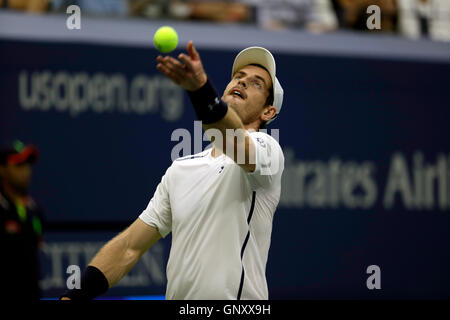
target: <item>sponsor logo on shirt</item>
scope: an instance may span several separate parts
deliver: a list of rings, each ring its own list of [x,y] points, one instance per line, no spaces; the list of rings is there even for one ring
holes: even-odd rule
[[[264,149],[266,146],[265,142],[262,138],[258,137],[257,136],[256,140]]]

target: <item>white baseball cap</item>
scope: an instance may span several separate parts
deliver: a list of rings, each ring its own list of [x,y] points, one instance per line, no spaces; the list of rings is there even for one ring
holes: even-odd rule
[[[258,64],[266,68],[270,75],[272,80],[273,88],[273,96],[274,98],[273,105],[276,109],[276,116],[268,121],[267,120],[267,124],[273,121],[278,115],[281,109],[282,104],[283,100],[283,96],[284,92],[276,76],[276,67],[275,60],[272,54],[266,49],[262,47],[252,46],[254,47],[249,47],[239,52],[234,61],[232,69],[232,78],[235,73],[245,66],[251,64]]]

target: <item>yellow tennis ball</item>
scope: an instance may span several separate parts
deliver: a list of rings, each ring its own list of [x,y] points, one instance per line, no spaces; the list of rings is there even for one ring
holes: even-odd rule
[[[173,28],[169,26],[162,26],[155,32],[154,37],[154,44],[157,49],[158,50],[163,53],[167,53],[172,51],[177,47],[178,41],[178,35],[174,28]]]

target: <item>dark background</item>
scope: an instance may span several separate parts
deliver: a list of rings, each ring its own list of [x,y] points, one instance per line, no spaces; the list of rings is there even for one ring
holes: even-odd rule
[[[282,110],[278,119],[268,128],[279,128],[281,147],[295,152],[295,161],[327,161],[334,156],[345,162],[363,163],[368,160],[376,166],[372,177],[377,186],[377,200],[369,209],[349,208],[341,204],[335,208],[290,207],[281,202],[275,214],[267,272],[271,299],[371,299],[450,298],[450,152],[449,103],[450,63],[394,59],[387,57],[370,58],[275,52],[278,76],[285,92]],[[176,143],[170,140],[171,132],[180,127],[193,132],[194,114],[185,94],[184,111],[179,121],[169,122],[158,113],[142,115],[111,112],[98,114],[88,110],[73,118],[68,112],[24,110],[18,106],[18,75],[21,70],[33,71],[102,72],[106,74],[121,73],[130,79],[137,74],[156,75],[155,60],[158,53],[150,48],[88,44],[0,40],[0,137],[4,139],[19,138],[37,145],[42,155],[35,168],[32,194],[45,208],[47,221],[63,228],[74,223],[120,227],[130,224],[145,208],[166,169],[171,163],[170,152]],[[392,157],[395,152],[401,153],[407,161],[411,178],[413,153],[420,152],[424,155],[424,163],[435,165],[439,153],[447,158],[447,209],[437,207],[437,182],[434,189],[435,204],[431,209],[408,210],[398,195],[393,208],[385,208],[382,202]],[[220,93],[229,80],[232,63],[237,50],[199,49],[206,69]],[[368,265],[378,265],[381,270],[381,290],[368,290],[366,285]],[[92,233],[71,231],[54,234],[50,229],[47,241],[76,241]],[[149,286],[148,293],[165,293],[165,286]],[[129,294],[134,290],[119,287],[113,294]],[[162,241],[167,257],[170,246],[170,237]],[[104,241],[110,239],[110,234],[105,234]]]

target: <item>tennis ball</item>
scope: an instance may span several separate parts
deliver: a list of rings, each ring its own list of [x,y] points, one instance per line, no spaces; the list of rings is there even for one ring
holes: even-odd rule
[[[162,26],[155,32],[154,37],[154,44],[157,49],[158,50],[163,53],[167,53],[172,51],[177,47],[178,41],[178,35],[174,28],[173,28],[169,26]]]

